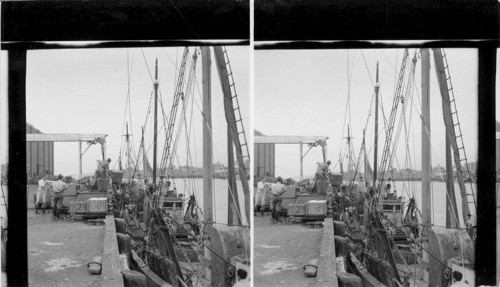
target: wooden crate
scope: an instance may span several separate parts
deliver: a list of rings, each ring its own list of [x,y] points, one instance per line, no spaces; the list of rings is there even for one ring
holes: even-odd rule
[[[102,214],[107,212],[107,198],[91,198],[88,200],[87,209],[88,213],[98,214]]]
[[[289,204],[288,207],[288,215],[291,216],[305,216],[306,214],[306,205],[304,204]]]
[[[310,200],[310,201],[306,203],[306,214],[309,215],[326,215],[327,213],[327,201],[325,200]]]
[[[87,202],[70,202],[69,209],[69,213],[81,214],[86,213],[87,213]]]

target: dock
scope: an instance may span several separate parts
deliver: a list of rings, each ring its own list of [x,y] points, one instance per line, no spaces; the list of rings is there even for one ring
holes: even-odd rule
[[[273,223],[270,213],[264,216],[259,213],[254,218],[254,286],[308,286],[316,283],[317,277],[305,277],[303,267],[312,259],[316,259],[320,258],[321,245],[323,232],[321,228],[309,228],[299,223]]]
[[[56,220],[51,212],[35,214],[33,210],[27,210],[28,223],[27,227],[28,233],[28,281],[30,286],[48,286],[52,287],[65,286],[123,286],[123,279],[120,273],[121,266],[119,258],[116,236],[114,229],[114,222],[112,218],[112,227],[106,219],[106,225],[90,225],[83,221]],[[95,256],[103,256],[102,274],[93,275],[89,273],[87,265]]]

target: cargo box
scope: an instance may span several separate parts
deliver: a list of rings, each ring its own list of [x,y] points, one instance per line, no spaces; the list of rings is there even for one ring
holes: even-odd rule
[[[309,215],[326,215],[327,213],[327,201],[325,200],[310,200],[310,201],[306,203],[306,214]]]
[[[107,211],[107,198],[90,198],[87,203],[87,209],[88,213],[99,214],[105,214]]]
[[[306,205],[304,204],[289,204],[288,207],[288,216],[305,216],[306,214]]]
[[[70,202],[69,209],[69,213],[73,213],[80,214],[87,213],[87,202]]]

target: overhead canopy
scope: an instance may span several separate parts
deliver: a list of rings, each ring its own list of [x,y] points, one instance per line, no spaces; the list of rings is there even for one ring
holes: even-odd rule
[[[275,155],[274,144],[296,144],[300,145],[300,176],[303,180],[303,159],[311,148],[319,146],[322,148],[323,158],[323,162],[326,162],[326,155],[327,141],[328,137],[324,136],[262,136],[254,135],[255,153],[254,157],[255,161],[254,166],[256,175],[260,177],[266,174],[274,175],[275,166],[274,165]],[[303,143],[309,145],[309,149],[304,155],[302,147]],[[266,157],[270,159],[266,161]],[[267,161],[271,161],[269,165]]]
[[[97,140],[102,144],[105,140],[106,134],[87,134],[65,133],[61,133],[57,134],[26,134],[26,142],[42,142],[46,141],[55,142],[71,142],[92,141]]]
[[[254,143],[262,143],[285,144],[310,144],[317,143],[321,145],[321,143],[325,143],[328,137],[324,136],[254,136]]]
[[[106,155],[106,142],[105,138],[108,136],[105,134],[85,134],[69,133],[49,134],[45,134],[40,133],[36,134],[26,134],[26,141],[29,142],[79,142],[79,174],[81,179],[83,174],[82,171],[82,156],[87,150],[90,146],[99,143],[101,146],[102,158],[104,162]],[[82,152],[82,142],[88,142],[89,145],[86,150]]]

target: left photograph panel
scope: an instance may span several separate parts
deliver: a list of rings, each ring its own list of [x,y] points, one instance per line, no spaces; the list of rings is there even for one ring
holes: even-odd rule
[[[249,46],[171,46],[169,47],[28,50],[25,61],[25,113],[26,145],[27,281],[30,286],[154,286],[208,286],[250,286],[250,266],[249,171],[250,155],[248,149],[250,116],[249,69]],[[9,181],[9,142],[1,140],[2,188],[0,198],[2,233],[2,271],[4,271],[7,236],[7,201]],[[3,107],[0,121],[3,139],[7,139],[9,122]],[[7,71],[7,61],[2,61],[2,83],[10,82],[11,70]],[[1,103],[4,108],[14,87],[9,87],[9,92],[2,90]],[[9,53],[3,50],[2,59],[11,60]]]
[[[8,131],[8,119],[7,98],[2,95],[7,95],[7,80],[5,76],[7,73],[7,65],[0,65],[0,164],[1,168],[0,189],[0,213],[1,235],[1,280],[0,286],[7,286],[6,275],[6,250],[7,228],[7,197],[8,192],[7,181],[8,159],[8,146],[9,142]],[[5,63],[7,59],[7,51],[0,51],[0,63]]]

